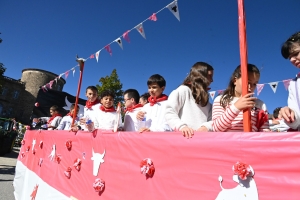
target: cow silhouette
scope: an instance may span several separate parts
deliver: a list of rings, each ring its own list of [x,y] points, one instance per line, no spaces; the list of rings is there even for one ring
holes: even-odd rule
[[[233,175],[233,180],[239,184],[234,188],[230,189],[224,189],[222,186],[222,182],[223,180],[221,176],[219,176],[219,178],[220,186],[222,190],[218,195],[216,199],[217,200],[241,200],[245,199],[254,200],[258,200],[258,193],[256,184],[253,177],[254,175],[254,171],[252,167],[250,165],[250,169],[251,173],[248,175],[246,180],[242,180],[238,175]]]

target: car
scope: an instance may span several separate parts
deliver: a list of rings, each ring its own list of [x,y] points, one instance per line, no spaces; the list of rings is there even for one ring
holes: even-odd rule
[[[12,119],[0,118],[0,156],[2,156],[6,154],[6,153],[10,153],[13,149],[15,141],[17,137],[18,133],[15,126],[16,126],[15,124],[16,122]]]

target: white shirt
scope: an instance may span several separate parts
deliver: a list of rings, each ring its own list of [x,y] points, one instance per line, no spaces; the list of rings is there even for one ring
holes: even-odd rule
[[[61,121],[57,128],[57,130],[71,130],[71,126],[73,118],[70,116],[64,116]],[[77,116],[74,122],[74,124],[77,124],[79,119]]]
[[[86,107],[84,107],[84,117],[82,118],[86,118],[89,117],[92,121],[93,123],[94,121],[94,126],[96,130],[98,127],[99,126],[97,121],[96,120],[96,111],[100,110],[100,108],[101,104],[99,103],[94,105],[89,109]],[[88,129],[84,126],[86,125],[81,125],[81,127],[83,130],[87,130]]]
[[[139,130],[140,126],[139,128],[139,121],[136,117],[137,113],[141,110],[142,110],[142,107],[138,107],[140,108],[135,108],[132,112],[128,112],[128,110],[125,114],[124,121],[124,131],[134,131],[134,132]]]
[[[293,129],[300,131],[300,109],[298,103],[298,99],[300,104],[300,79],[298,82],[297,79],[292,79],[294,80],[290,81],[289,90],[288,103],[288,107],[294,111],[295,115],[295,121],[292,123],[290,123],[286,122],[287,125]],[[298,95],[297,97],[296,87],[297,85]]]
[[[121,114],[120,114],[119,118],[116,112],[105,112],[101,110],[100,111],[100,107],[99,109],[95,110],[95,118],[94,125],[97,124],[97,128],[95,127],[96,129],[111,130],[115,129],[114,128],[114,124],[116,123],[116,120],[118,120],[119,120],[118,124],[118,128],[122,127],[122,121]]]
[[[54,128],[48,128],[48,130],[53,130],[57,127],[58,127],[58,124],[59,126],[61,119],[62,121],[62,117],[60,116],[56,116],[51,122],[49,126],[51,126],[56,127]],[[40,119],[43,121],[47,121],[47,123],[50,118],[51,117],[41,117]]]

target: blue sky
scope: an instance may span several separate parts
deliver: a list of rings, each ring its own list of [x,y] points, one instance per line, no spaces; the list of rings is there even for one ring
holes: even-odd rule
[[[123,40],[124,51],[115,43],[111,44],[112,56],[103,49],[100,54],[98,64],[94,58],[86,61],[83,77],[82,90],[80,97],[84,98],[85,88],[90,85],[96,85],[101,77],[108,75],[116,68],[124,89],[135,88],[141,93],[147,92],[147,78],[153,74],[158,73],[165,77],[167,84],[165,92],[167,94],[180,85],[194,63],[198,61],[204,61],[214,66],[214,81],[211,86],[211,91],[225,89],[232,72],[240,62],[239,51],[237,1],[233,0],[222,1],[218,0],[179,0],[180,23],[167,8],[157,14],[157,22],[147,21],[143,24],[146,35],[146,41],[135,29],[129,33],[130,43]],[[123,1],[119,0],[99,1],[62,1],[55,0],[51,1],[1,1],[0,8],[0,30],[3,41],[0,45],[0,62],[4,63],[7,69],[5,75],[16,79],[20,79],[22,68],[38,68],[50,71],[57,74],[63,73],[76,65],[75,55],[86,58],[116,39],[126,31],[134,27],[154,13],[173,1],[167,0],[131,0]],[[265,0],[245,0],[249,62],[258,66],[261,70],[260,84],[294,78],[298,70],[280,55],[281,44],[292,34],[300,30],[298,23],[300,0],[277,1]],[[275,107],[286,105],[288,94],[281,81],[275,95],[269,85],[265,86],[259,97],[267,104],[268,109],[271,113]],[[74,78],[71,72],[63,89],[72,95],[76,95],[79,72],[77,67]]]

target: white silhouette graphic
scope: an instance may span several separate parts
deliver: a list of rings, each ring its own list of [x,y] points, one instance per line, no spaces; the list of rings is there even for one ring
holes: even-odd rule
[[[84,106],[80,104],[76,104],[80,107],[79,108],[78,116],[84,116]],[[66,106],[62,108],[64,108],[66,110],[70,110],[70,108],[72,104],[72,103],[69,102],[67,98],[67,95],[65,98],[65,102]]]
[[[92,156],[91,160],[95,161],[93,163],[93,175],[96,176],[98,175],[98,172],[101,164],[104,163],[104,159],[103,159],[105,155],[105,148],[103,154],[97,153],[96,154],[92,148]]]
[[[52,148],[51,154],[47,157],[50,157],[50,160],[53,161],[55,159],[56,155],[56,145],[54,144]]]
[[[36,139],[33,139],[32,144],[32,151],[34,151],[34,147],[36,143]]]
[[[254,171],[250,165],[250,169],[251,173],[247,176],[247,179],[243,180],[237,175],[233,175],[233,180],[239,184],[234,188],[230,189],[224,189],[222,186],[222,182],[223,180],[221,176],[219,176],[219,178],[220,186],[222,190],[218,195],[216,199],[217,200],[241,200],[245,199],[252,200],[258,200],[258,193],[256,184],[253,178],[254,174]]]

